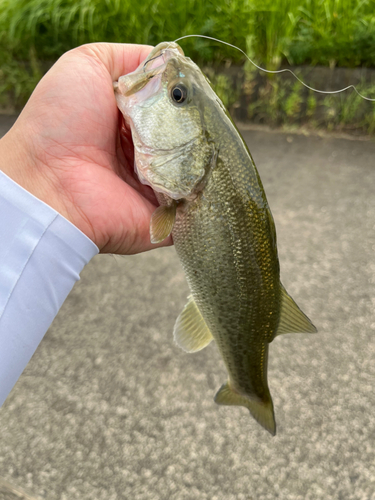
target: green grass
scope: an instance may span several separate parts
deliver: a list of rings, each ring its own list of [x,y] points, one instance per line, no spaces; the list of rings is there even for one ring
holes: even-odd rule
[[[249,8],[245,0],[230,0],[223,2],[203,2],[199,0],[183,0],[176,2],[165,0],[144,0],[136,2],[129,0],[0,0],[0,33],[2,44],[9,46],[17,58],[28,58],[27,51],[30,45],[34,46],[38,58],[45,59],[55,58],[67,50],[84,43],[99,41],[141,43],[155,45],[162,41],[175,39],[184,34],[198,33],[211,35],[215,33],[239,45],[244,44],[248,28]],[[202,60],[218,60],[232,56],[233,52],[224,46],[220,46],[220,53],[202,40],[195,39],[187,41],[185,45]]]
[[[258,62],[275,70],[281,63],[300,64],[306,63],[355,66],[360,65],[375,66],[375,0],[206,0],[144,0],[140,1],[128,0],[0,0],[0,47],[10,49],[16,59],[28,59],[28,51],[31,45],[39,59],[55,59],[66,50],[83,43],[97,41],[109,41],[157,44],[161,41],[175,39],[183,35],[197,33],[219,38],[248,50]],[[225,58],[238,62],[243,57],[234,50],[199,39],[183,41],[184,46],[192,57],[205,61],[222,62]]]
[[[249,72],[243,71],[243,75],[246,100],[247,105],[246,109],[247,113],[242,119],[248,120],[254,123],[265,124],[272,126],[300,127],[305,125],[309,128],[372,134],[375,132],[375,103],[364,100],[351,89],[344,93],[330,95],[314,93],[302,86],[292,78],[283,74],[278,74],[271,80],[266,77],[255,72]],[[364,80],[357,85],[358,92],[370,98],[375,98],[375,84]],[[230,111],[235,118],[240,119],[236,114],[238,109],[237,103],[231,103],[232,107]],[[237,80],[228,83],[228,92],[231,96],[230,85],[238,85]],[[306,79],[306,74],[300,74],[301,79]]]
[[[9,98],[19,106],[25,102],[41,75],[46,62],[53,62],[64,52],[80,44],[99,41],[157,44],[162,41],[175,39],[187,34],[202,34],[222,39],[243,49],[259,64],[269,69],[276,69],[283,65],[316,65],[356,67],[360,66],[375,67],[375,0],[137,0],[0,0],[0,104]],[[282,79],[269,76],[260,96],[270,100],[265,105],[253,102],[251,114],[270,112],[274,121],[291,119],[302,110],[302,91],[296,83],[291,92],[287,91]],[[200,65],[243,64],[244,58],[240,52],[221,44],[197,38],[180,41],[186,53]],[[351,107],[361,108],[356,99],[352,98],[341,113],[336,111],[330,122],[335,125],[340,118],[344,122],[357,119],[358,112],[353,112]],[[220,93],[230,106],[237,96],[224,94],[227,83],[223,76],[211,76]],[[310,95],[307,104],[307,116],[315,114],[316,100]],[[373,115],[368,120],[368,126],[373,127]],[[328,98],[324,107],[331,110]],[[250,78],[243,85],[252,86]],[[253,70],[246,63],[246,72]]]

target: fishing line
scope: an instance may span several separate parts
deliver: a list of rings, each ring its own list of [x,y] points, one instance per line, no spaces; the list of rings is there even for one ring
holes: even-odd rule
[[[325,94],[335,94],[343,92],[349,89],[353,89],[362,99],[372,102],[375,102],[375,99],[367,97],[363,95],[358,91],[354,85],[350,85],[344,88],[338,90],[332,91],[324,91],[312,88],[301,80],[293,71],[287,68],[279,70],[267,70],[259,66],[240,48],[227,42],[209,36],[201,35],[196,35],[186,35],[174,40],[175,43],[186,38],[197,37],[203,38],[215,41],[226,45],[230,47],[234,48],[242,53],[248,60],[252,64],[258,69],[266,73],[273,74],[277,74],[287,72],[291,73],[294,77],[297,80],[304,86],[308,89],[318,93]]]
[[[163,54],[162,53],[152,58],[145,61],[143,65],[143,68],[145,68],[147,64],[161,57],[162,57]]]

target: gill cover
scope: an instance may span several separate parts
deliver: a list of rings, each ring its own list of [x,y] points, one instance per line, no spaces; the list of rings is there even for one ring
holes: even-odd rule
[[[115,87],[115,93],[118,105],[131,129],[135,151],[135,167],[139,178],[142,183],[149,185],[156,191],[176,200],[187,198],[195,193],[212,160],[213,148],[205,136],[204,115],[199,94],[204,94],[202,83],[204,78],[199,69],[190,59],[185,57],[181,48],[175,43],[164,42],[153,49],[148,57],[133,73],[120,77]]]

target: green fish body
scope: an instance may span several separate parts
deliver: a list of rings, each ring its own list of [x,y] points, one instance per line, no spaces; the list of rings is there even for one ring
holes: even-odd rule
[[[155,48],[144,63],[132,74],[121,77],[115,87],[118,104],[132,130],[137,170],[141,181],[152,186],[161,205],[151,219],[151,239],[155,242],[161,241],[172,232],[174,243],[185,272],[191,292],[188,303],[176,321],[174,336],[178,345],[188,352],[194,352],[204,348],[214,338],[228,371],[228,379],[215,396],[217,404],[246,406],[257,421],[274,436],[276,429],[273,406],[267,380],[268,345],[279,333],[300,332],[316,332],[315,328],[284,289],[280,281],[275,227],[262,184],[249,150],[221,102],[200,70],[190,59],[185,57],[178,44],[162,43]]]

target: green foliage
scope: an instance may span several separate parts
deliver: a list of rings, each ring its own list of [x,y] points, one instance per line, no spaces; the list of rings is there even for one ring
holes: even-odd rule
[[[285,100],[285,104],[284,108],[285,114],[288,119],[292,119],[299,115],[301,111],[301,106],[303,102],[302,94],[303,88],[300,83],[296,81],[293,86],[289,95]]]
[[[299,8],[301,19],[296,37],[290,48],[290,62],[294,64],[313,63],[334,66],[356,66],[360,65],[371,66],[375,65],[375,0],[326,0],[322,1],[312,0],[307,0]]]
[[[283,110],[286,93],[286,82],[276,79],[272,81],[267,81],[257,89],[257,95],[255,92],[250,95],[250,102],[247,110],[250,120],[260,123],[265,123],[273,125],[281,125],[284,121],[284,110]]]
[[[229,109],[236,103],[239,98],[240,94],[240,88],[234,88],[234,83],[228,75],[221,73],[217,72],[213,67],[208,67],[203,69],[205,74],[209,79],[211,84],[214,90],[223,103],[226,108]]]
[[[316,111],[317,105],[317,98],[316,98],[314,93],[310,89],[309,92],[306,102],[306,117],[311,119],[314,115]]]
[[[1,56],[2,63],[0,67],[0,106],[8,108],[11,102],[10,109],[14,106],[21,107],[24,105],[42,76],[42,72],[39,64],[35,56],[34,50],[30,47],[29,52],[29,63],[15,61],[9,52],[4,52]]]
[[[66,51],[82,43],[100,41],[156,44],[165,40],[173,40],[183,35],[200,34],[212,36],[246,49],[260,64],[264,64],[268,69],[277,69],[281,63],[300,64],[309,63],[330,65],[375,65],[375,0],[208,0],[204,2],[200,0],[144,0],[136,2],[132,0],[0,0],[0,49],[10,51],[17,60],[28,59],[28,49],[33,46],[37,58],[44,60],[54,60]],[[222,62],[225,58],[237,62],[244,60],[239,52],[219,44],[196,38],[184,40],[181,44],[191,56],[199,62]]]
[[[252,47],[252,52],[256,55],[259,62],[265,65],[266,69],[271,70],[278,69],[282,60],[288,58],[290,44],[296,32],[299,20],[298,9],[299,2],[295,0],[252,0],[251,5],[250,27],[252,35],[250,40]]]
[[[298,65],[315,64],[334,66],[375,66],[375,0],[205,0],[180,0],[175,2],[170,0],[0,0],[0,106],[10,100],[20,107],[25,102],[42,74],[47,61],[53,62],[64,52],[80,44],[99,41],[138,43],[155,45],[164,40],[174,40],[184,35],[201,34],[218,38],[244,49],[255,62],[272,70],[286,64]],[[209,75],[216,90],[227,107],[235,109],[242,107],[245,115],[259,122],[278,124],[304,123],[307,119],[318,125],[334,128],[349,126],[375,131],[375,113],[373,104],[363,101],[354,93],[343,96],[318,96],[301,87],[299,83],[270,75],[259,80],[257,70],[247,61],[244,66],[245,77],[242,83],[235,83],[225,74],[219,74],[213,68]],[[189,38],[180,42],[185,52],[201,66],[240,63],[245,61],[240,52],[221,44],[197,38]],[[375,94],[370,84],[363,83],[363,92]],[[247,102],[240,101],[240,93]]]
[[[251,19],[253,51],[257,56],[259,62],[266,65],[267,69],[277,69],[281,62],[297,65],[302,64],[315,64],[347,66],[355,66],[362,65],[375,66],[375,0],[305,0],[301,1],[291,0],[252,0],[250,3],[252,7]]]
[[[139,2],[126,0],[0,0],[0,37],[13,51],[16,58],[27,58],[27,47],[34,46],[38,59],[55,59],[64,52],[80,44],[99,41],[138,43],[155,45],[164,40],[173,40],[183,35],[196,33],[213,35],[218,34],[223,38],[243,46],[248,29],[247,17],[249,10],[247,0],[226,0],[218,3],[213,1],[203,2],[199,0],[181,0],[175,3],[168,0],[143,0]],[[187,52],[203,61],[220,60],[233,56],[233,51],[222,45],[212,46],[198,39],[192,39],[184,42]],[[235,53],[234,58],[240,58]]]
[[[362,125],[365,130],[370,134],[374,134],[375,132],[375,107],[372,102],[372,108],[370,112],[366,113],[363,120]]]
[[[247,108],[247,119],[253,122],[275,126],[299,127],[306,125],[313,128],[333,130],[359,131],[369,134],[375,133],[375,103],[364,100],[354,91],[331,95],[317,94],[303,87],[297,82],[291,78],[285,78],[285,75],[276,75],[271,81],[265,76],[244,72],[243,91],[248,103]],[[358,85],[358,92],[371,98],[375,98],[375,85],[364,81]]]

